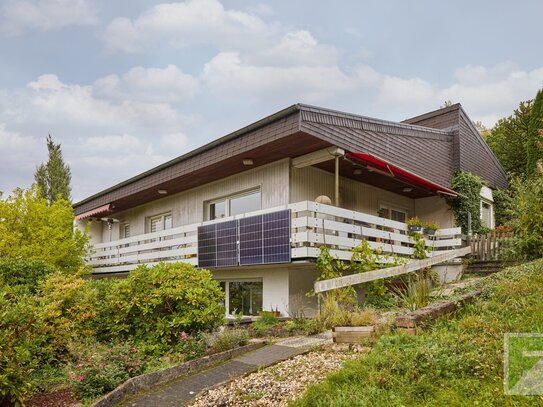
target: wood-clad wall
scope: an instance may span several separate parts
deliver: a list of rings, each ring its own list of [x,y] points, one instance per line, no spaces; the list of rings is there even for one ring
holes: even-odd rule
[[[145,233],[145,222],[149,217],[172,211],[173,227],[204,221],[204,202],[255,188],[261,187],[261,205],[262,209],[288,204],[289,194],[288,188],[289,182],[289,158],[274,163],[260,167],[211,183],[140,206],[115,215],[122,223],[129,223],[133,236]],[[119,227],[116,223],[113,228],[112,235],[112,240],[117,240],[119,236]],[[103,241],[109,241],[109,234],[107,227],[103,227],[102,236]]]
[[[409,217],[414,215],[414,200],[410,198],[400,195],[366,184],[361,183],[347,178],[340,177],[340,206],[344,208],[359,211],[373,215],[377,215],[380,204],[386,204],[407,209]],[[325,195],[334,200],[334,174],[328,172],[314,167],[306,167],[301,169],[291,168],[291,184],[290,203],[308,200],[313,202],[318,195]]]

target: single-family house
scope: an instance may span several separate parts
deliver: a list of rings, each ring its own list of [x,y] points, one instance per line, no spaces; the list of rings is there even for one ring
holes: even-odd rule
[[[486,185],[481,192],[482,222],[490,228],[494,227],[492,189],[507,187],[506,174],[462,107],[456,104],[400,122],[382,120],[301,104],[296,104],[194,150],[82,200],[74,205],[78,226],[89,225],[94,252],[87,260],[96,274],[126,274],[139,265],[181,261],[209,269],[223,287],[227,314],[257,315],[261,310],[278,310],[283,316],[300,307],[315,306],[304,294],[311,289],[316,278],[315,260],[321,245],[329,246],[333,255],[350,260],[352,250],[364,239],[387,253],[409,255],[412,251],[406,231],[406,220],[411,217],[439,223],[441,230],[428,242],[438,249],[450,249],[461,244],[453,215],[445,198],[456,193],[451,188],[452,173],[459,170],[473,172],[485,180]]]

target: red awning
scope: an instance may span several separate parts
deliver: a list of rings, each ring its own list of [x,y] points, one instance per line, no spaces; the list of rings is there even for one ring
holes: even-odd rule
[[[95,215],[103,214],[110,211],[112,209],[112,205],[110,203],[88,211],[78,215],[74,219],[79,220],[85,219],[91,217]]]
[[[431,191],[448,195],[454,196],[458,195],[455,191],[439,185],[433,182],[421,177],[372,155],[364,153],[355,153],[347,152],[345,157],[351,160],[362,164],[368,167],[390,176],[396,178],[413,185],[422,187]]]

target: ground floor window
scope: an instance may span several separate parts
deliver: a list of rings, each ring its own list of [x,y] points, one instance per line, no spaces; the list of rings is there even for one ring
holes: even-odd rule
[[[385,204],[381,204],[379,211],[379,216],[391,220],[400,222],[405,223],[407,218],[407,209],[392,206]]]
[[[241,313],[247,316],[256,316],[263,310],[263,286],[262,281],[220,281],[220,285],[225,294],[224,306],[225,306],[227,315],[233,315]]]

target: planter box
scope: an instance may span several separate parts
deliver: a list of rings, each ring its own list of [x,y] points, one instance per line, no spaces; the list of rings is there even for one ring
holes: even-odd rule
[[[421,225],[408,225],[408,231],[411,232],[422,232],[423,228]]]
[[[279,311],[261,311],[257,314],[260,316],[264,316],[262,315],[267,314],[276,317],[281,317],[281,312]]]
[[[332,330],[333,343],[359,343],[363,338],[367,338],[373,336],[374,332],[374,326],[362,326],[358,327],[334,327]]]
[[[431,236],[435,235],[436,231],[435,229],[428,228],[424,228],[423,230],[423,234]]]

